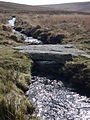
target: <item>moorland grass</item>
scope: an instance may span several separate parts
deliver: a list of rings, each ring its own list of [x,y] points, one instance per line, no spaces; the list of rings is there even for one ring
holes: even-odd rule
[[[30,83],[31,65],[31,61],[29,57],[28,56],[18,52],[19,51],[14,50],[10,47],[2,47],[4,48],[0,48],[0,120],[27,120],[28,118],[28,114],[30,114],[32,116],[33,113],[35,108],[34,107],[30,101],[30,99],[24,95],[25,90],[27,90],[27,87]],[[34,120],[38,119],[36,117],[31,117],[30,119]]]

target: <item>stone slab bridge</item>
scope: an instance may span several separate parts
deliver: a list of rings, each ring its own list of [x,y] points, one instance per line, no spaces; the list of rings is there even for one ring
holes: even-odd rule
[[[15,49],[19,49],[20,51],[21,52],[30,54],[30,55],[32,59],[32,60],[37,61],[51,61],[49,62],[53,61],[57,63],[66,63],[64,62],[68,61],[72,60],[72,57],[75,57],[79,55],[89,58],[90,58],[90,55],[89,55],[83,51],[81,50],[79,50],[72,45],[71,44],[63,45],[52,45],[48,44],[50,45],[31,45],[23,46],[15,47]]]

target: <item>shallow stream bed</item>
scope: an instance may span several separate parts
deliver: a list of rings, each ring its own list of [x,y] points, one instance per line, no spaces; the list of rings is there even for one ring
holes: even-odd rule
[[[40,120],[90,120],[90,98],[84,97],[86,96],[81,96],[75,92],[72,92],[72,90],[68,88],[65,87],[61,80],[49,79],[51,78],[36,76],[32,76],[32,82],[29,88],[28,95],[29,93],[30,98],[36,107],[36,111],[37,115],[42,119]]]

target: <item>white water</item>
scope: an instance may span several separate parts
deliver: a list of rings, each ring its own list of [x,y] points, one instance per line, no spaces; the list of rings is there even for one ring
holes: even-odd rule
[[[24,40],[25,43],[34,44],[42,44],[42,42],[40,40],[36,39],[35,39],[32,37],[27,37],[26,35],[19,32],[15,30],[12,31],[15,32],[15,33],[23,36]]]
[[[14,26],[16,19],[14,16],[12,19],[8,21],[9,25],[9,26],[14,27]]]
[[[42,119],[40,120],[90,120],[90,98],[85,97],[80,95],[75,92],[73,92],[68,88],[66,88],[62,82],[63,81],[58,81],[54,79],[53,80],[51,79],[45,78],[47,77],[32,76],[32,82],[30,86],[29,90],[27,94],[29,94],[30,98],[35,105],[36,107],[36,111],[37,115]]]
[[[38,40],[31,37],[27,37],[25,41],[26,43],[37,44],[41,44],[42,42]]]
[[[13,32],[17,34],[22,35],[24,37],[24,41],[25,43],[34,44],[42,44],[42,42],[38,40],[31,37],[27,37],[27,36],[13,29]],[[14,17],[10,20],[8,20],[8,25],[12,27],[16,26],[15,25],[16,18]]]

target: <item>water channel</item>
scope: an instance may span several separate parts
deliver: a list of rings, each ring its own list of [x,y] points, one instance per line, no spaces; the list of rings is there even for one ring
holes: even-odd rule
[[[42,119],[40,120],[90,120],[90,98],[85,97],[87,96],[82,96],[73,91],[69,88],[64,86],[63,82],[61,80],[53,79],[47,78],[49,77],[32,76],[32,82],[29,88],[28,94],[33,103],[36,107],[36,111],[37,115]]]
[[[32,77],[32,81],[29,87],[29,91],[27,91],[27,93],[35,106],[36,106],[36,110],[37,116],[41,118],[41,120],[90,120],[90,98],[85,97],[87,96],[82,96],[79,94],[75,92],[70,88],[65,86],[65,85],[62,80],[58,80],[54,78],[45,76],[41,76],[33,74]],[[27,41],[31,39],[32,40],[34,39],[32,38],[26,38]],[[19,34],[18,32],[17,34]]]

